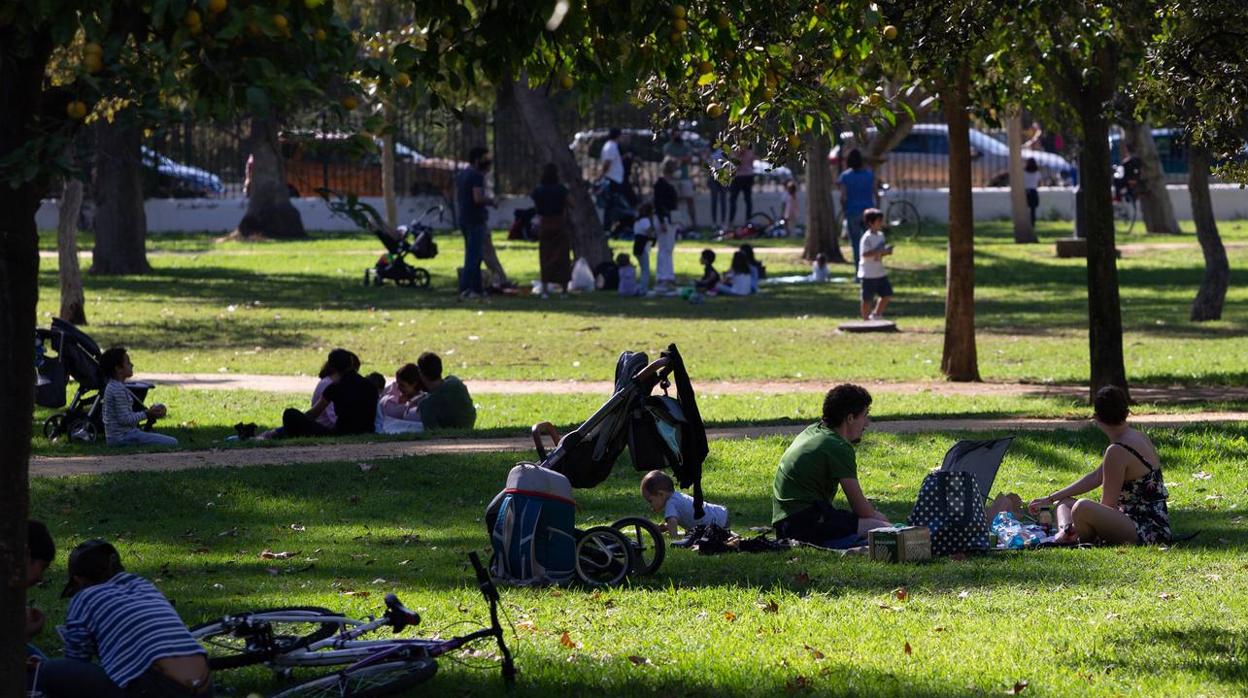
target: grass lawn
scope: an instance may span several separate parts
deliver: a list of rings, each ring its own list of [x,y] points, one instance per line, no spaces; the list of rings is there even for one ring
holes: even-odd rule
[[[1169,547],[1026,552],[896,567],[817,551],[709,557],[674,549],[657,576],[599,594],[570,589],[503,589],[520,674],[517,695],[774,695],[778,694],[928,696],[1000,695],[1026,680],[1025,695],[1241,696],[1248,677],[1243,661],[1248,640],[1247,584],[1248,426],[1153,431],[1163,459],[1176,531],[1202,531],[1195,540]],[[481,512],[521,453],[391,460],[366,473],[350,463],[32,480],[33,515],[48,522],[63,551],[84,538],[98,535],[116,541],[130,570],[155,580],[190,624],[233,610],[310,603],[360,615],[377,612],[385,592],[394,591],[425,618],[422,632],[466,630],[456,623],[484,618],[484,605],[470,584],[464,553],[487,547]],[[864,489],[894,519],[906,516],[923,476],[956,438],[956,434],[868,435],[859,452]],[[708,499],[728,505],[737,531],[768,522],[770,482],[784,439],[714,442],[705,477]],[[1020,435],[997,480],[997,488],[1036,497],[1083,473],[1106,443],[1098,431]],[[644,512],[635,474],[624,459],[604,484],[578,494],[582,527]],[[476,671],[445,660],[424,695],[497,695],[503,692],[497,671]],[[239,696],[280,686],[266,669],[218,674],[217,683]],[[33,601],[59,623],[66,605],[55,596],[65,578],[63,553]],[[296,553],[288,560],[262,560],[264,549]],[[58,650],[54,632],[39,639],[44,650]]]
[[[918,242],[899,244],[891,273],[898,294],[893,309],[903,332],[886,337],[839,334],[835,325],[856,313],[856,287],[847,283],[768,288],[763,295],[746,299],[718,298],[698,307],[671,298],[627,299],[604,293],[548,300],[525,296],[461,305],[451,292],[462,249],[458,236],[442,235],[439,256],[427,265],[435,278],[432,292],[364,287],[359,281],[380,250],[365,234],[319,235],[302,242],[217,243],[208,235],[154,235],[148,240],[153,271],[143,276],[87,277],[88,330],[101,344],[125,343],[141,371],[314,373],[330,348],[343,345],[360,353],[368,369],[388,373],[425,349],[440,352],[449,370],[465,378],[602,379],[620,351],[630,348],[655,352],[673,341],[680,345],[695,380],[784,378],[913,380],[938,378],[942,341],[945,250],[939,225],[933,231]],[[977,317],[980,372],[986,380],[1081,382],[1088,378],[1085,271],[1082,260],[1056,260],[1050,241],[1068,233],[1068,224],[1044,223],[1039,231],[1046,244],[1019,247],[1010,242],[1008,222],[977,226]],[[1238,385],[1248,382],[1248,289],[1232,284],[1223,321],[1196,326],[1185,319],[1204,267],[1194,236],[1167,237],[1136,234],[1120,243],[1189,243],[1185,246],[1129,250],[1120,262],[1127,373],[1133,382]],[[537,276],[536,244],[506,242],[499,236],[500,255],[510,274],[525,284]],[[48,320],[57,307],[56,259],[42,260],[40,316]],[[1233,268],[1245,262],[1248,223],[1222,224]],[[709,242],[689,241],[678,245],[677,273],[687,280],[698,274],[697,253]],[[765,255],[771,275],[804,274],[810,269],[794,255]],[[763,241],[760,246],[792,245],[796,241]],[[54,233],[44,234],[45,249],[54,244]]]
[[[159,422],[155,430],[179,438],[179,449],[268,446],[277,447],[294,443],[326,443],[327,439],[227,442],[223,439],[235,433],[234,424],[254,422],[262,429],[280,425],[281,411],[289,406],[306,407],[304,396],[244,390],[228,391],[161,387],[151,393],[149,402],[162,402],[170,406],[170,419]],[[872,418],[878,421],[932,418],[996,418],[1001,417],[1086,418],[1090,412],[1085,400],[1044,396],[946,396],[933,391],[914,393],[880,393],[874,396]],[[473,394],[479,416],[474,430],[439,430],[436,436],[510,437],[523,436],[536,421],[552,421],[563,433],[585,421],[608,397],[590,393],[561,394]],[[705,422],[711,427],[774,424],[805,424],[817,421],[821,412],[821,395],[804,393],[714,394],[699,394],[699,406]],[[43,420],[59,411],[40,408],[35,411],[33,448],[36,455],[60,456],[99,453],[120,453],[160,450],[156,448],[110,448],[101,443],[86,445],[65,439],[52,443],[41,436]],[[1236,411],[1248,409],[1248,402],[1141,403],[1132,407],[1136,414],[1163,414],[1199,411]],[[381,439],[419,438],[409,436],[336,438],[331,441],[373,441]]]

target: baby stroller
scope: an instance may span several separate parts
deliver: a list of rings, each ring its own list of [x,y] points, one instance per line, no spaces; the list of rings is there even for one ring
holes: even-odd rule
[[[406,260],[409,255],[417,259],[430,259],[437,256],[437,243],[433,240],[434,230],[424,221],[434,213],[442,214],[443,205],[432,206],[407,226],[399,226],[392,235],[375,207],[360,201],[353,193],[344,197],[326,189],[317,190],[326,201],[331,211],[345,215],[359,226],[372,232],[386,249],[386,253],[380,256],[374,266],[364,271],[364,284],[380,286],[387,280],[393,281],[396,285],[417,288],[429,288],[431,277],[427,269],[409,264]]]
[[[67,409],[46,419],[43,426],[44,435],[53,442],[66,435],[73,440],[92,444],[103,431],[103,417],[100,397],[107,381],[100,369],[99,362],[102,352],[94,340],[72,324],[59,318],[53,318],[50,329],[37,328],[35,333],[37,378],[36,403],[44,407],[57,408],[65,405],[67,377],[77,381],[78,387]],[[143,402],[152,385],[140,382],[126,382],[126,386],[133,396],[136,410],[144,409]],[[141,426],[146,431],[150,431],[153,421],[149,419]]]
[[[681,489],[692,487],[696,514],[702,516],[701,468],[709,450],[705,430],[682,358],[674,343],[652,364],[644,353],[624,352],[616,364],[615,391],[609,400],[580,426],[561,438],[550,422],[539,423],[531,430],[539,462],[518,465],[509,475],[507,488],[498,494],[486,510],[486,525],[495,552],[490,569],[497,578],[518,583],[567,583],[574,579],[592,587],[619,584],[631,574],[652,575],[661,565],[665,552],[663,533],[647,518],[629,517],[608,525],[578,531],[573,525],[575,508],[571,488],[591,488],[605,480],[626,447],[637,471],[671,468]],[[650,395],[656,385],[664,391],[662,396]],[[667,394],[674,382],[676,398]],[[549,438],[554,449],[548,450],[544,438]]]

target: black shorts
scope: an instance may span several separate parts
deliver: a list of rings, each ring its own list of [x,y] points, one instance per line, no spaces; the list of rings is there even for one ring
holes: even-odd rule
[[[891,297],[893,294],[893,289],[887,276],[876,278],[865,278],[861,279],[861,300],[865,302],[873,300],[876,296],[883,297]]]
[[[788,516],[775,524],[777,538],[787,538],[820,545],[858,534],[859,517],[851,511],[837,509],[824,502],[819,502],[806,509]]]

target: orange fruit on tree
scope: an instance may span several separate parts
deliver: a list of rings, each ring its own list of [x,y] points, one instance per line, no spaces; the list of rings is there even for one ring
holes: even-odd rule
[[[727,30],[732,26],[731,17],[727,12],[721,10],[716,17],[716,26],[721,29]]]
[[[565,90],[571,90],[575,83],[573,79],[569,74],[564,73],[559,76],[559,83],[561,88]]]
[[[707,116],[712,119],[717,119],[722,115],[724,110],[722,105],[718,103],[712,103],[707,106],[706,111]]]
[[[272,22],[275,27],[280,30],[286,30],[289,26],[289,22],[285,15],[280,13],[278,14],[274,14],[272,18]]]
[[[898,30],[896,26],[891,24],[884,27],[883,31],[883,35],[886,40],[893,40],[897,38],[898,34]]]
[[[201,25],[202,19],[198,10],[193,8],[187,10],[183,19],[186,26],[191,27]]]
[[[325,41],[328,36],[325,30],[321,28],[315,29],[314,36],[315,41],[321,42]]]
[[[341,105],[346,109],[350,111],[356,109],[359,104],[357,98],[349,95],[341,99]]]
[[[66,107],[66,113],[71,119],[80,120],[84,118],[87,114],[87,107],[85,103],[79,100],[75,100],[68,103]]]
[[[683,18],[677,18],[673,19],[672,24],[673,31],[680,33],[682,33],[686,31],[688,27],[687,21]]]
[[[714,64],[709,61],[701,61],[698,65],[698,70],[700,75],[708,74],[713,72],[714,68]]]
[[[799,135],[795,134],[788,135],[787,141],[790,147],[796,148],[802,145],[802,141]]]
[[[677,4],[672,6],[671,11],[671,16],[676,19],[684,19],[687,13],[686,9],[683,5]]]
[[[91,74],[96,74],[103,70],[104,66],[102,58],[99,54],[89,54],[84,57],[82,65],[85,70]]]
[[[83,51],[84,56],[88,56],[93,55],[102,57],[103,53],[103,48],[99,43],[92,42],[84,44]]]
[[[765,101],[769,101],[775,98],[775,90],[771,87],[765,87],[761,93],[762,99]]]
[[[228,5],[228,0],[209,0],[207,9],[212,14],[219,14],[227,9]]]
[[[395,78],[395,83],[399,86],[405,88],[411,86],[411,79],[409,75],[405,72],[399,72]]]

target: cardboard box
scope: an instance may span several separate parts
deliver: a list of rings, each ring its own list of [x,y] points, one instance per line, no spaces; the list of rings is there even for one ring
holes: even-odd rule
[[[874,529],[868,532],[869,551],[871,559],[886,562],[915,562],[931,559],[931,536],[928,528],[919,526],[893,526]]]

